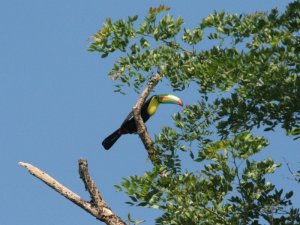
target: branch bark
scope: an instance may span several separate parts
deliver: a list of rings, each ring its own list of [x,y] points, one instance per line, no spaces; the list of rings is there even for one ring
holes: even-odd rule
[[[155,152],[155,150],[153,146],[153,142],[147,131],[145,124],[142,119],[141,114],[141,108],[146,99],[149,95],[158,82],[162,77],[162,73],[156,73],[151,79],[149,83],[142,93],[141,94],[136,104],[133,108],[133,112],[135,121],[136,122],[137,132],[145,147],[148,153],[149,158],[154,165],[161,164],[160,158],[159,157]]]
[[[43,171],[36,167],[28,163],[20,162],[19,161],[19,165],[24,167],[28,169],[28,172],[42,181],[47,185],[63,196],[71,201],[92,215],[99,220],[109,225],[126,225],[126,223],[119,218],[108,206],[102,197],[99,190],[96,186],[95,182],[91,178],[88,171],[88,165],[87,160],[83,159],[79,159],[79,171],[80,177],[83,181],[85,185],[86,191],[87,189],[90,195],[91,201],[88,202],[53,178]]]

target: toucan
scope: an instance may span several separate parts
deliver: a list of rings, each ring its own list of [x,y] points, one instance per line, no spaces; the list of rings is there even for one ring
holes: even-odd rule
[[[141,108],[141,116],[144,122],[146,122],[150,117],[154,115],[157,110],[158,106],[161,104],[177,104],[183,107],[183,103],[181,99],[174,95],[170,94],[161,94],[159,95],[155,95],[151,96],[148,100],[145,101]],[[131,111],[118,129],[104,139],[102,143],[103,147],[107,150],[109,150],[116,141],[124,134],[129,134],[136,133],[137,131],[136,125],[134,117],[133,112]]]

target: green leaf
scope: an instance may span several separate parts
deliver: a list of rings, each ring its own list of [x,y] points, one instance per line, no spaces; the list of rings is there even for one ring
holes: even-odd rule
[[[118,185],[114,185],[114,187],[118,190],[116,191],[121,192],[123,189]]]

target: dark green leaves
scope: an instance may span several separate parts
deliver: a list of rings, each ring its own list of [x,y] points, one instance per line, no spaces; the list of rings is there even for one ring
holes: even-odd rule
[[[293,192],[284,192],[268,180],[270,174],[275,173],[280,164],[276,163],[270,158],[257,160],[256,156],[269,144],[264,137],[253,136],[253,129],[264,131],[274,131],[279,126],[296,139],[300,137],[300,65],[300,40],[299,35],[300,1],[295,1],[288,5],[286,11],[281,13],[277,9],[240,15],[223,12],[215,12],[205,18],[194,28],[183,27],[183,19],[166,14],[169,8],[162,5],[156,8],[151,8],[143,21],[136,16],[114,22],[107,18],[103,27],[95,36],[89,50],[99,52],[103,58],[114,52],[120,55],[108,75],[114,80],[118,80],[116,91],[123,93],[123,86],[132,87],[137,93],[144,87],[154,73],[160,72],[164,76],[162,84],[170,85],[176,91],[187,89],[188,93],[196,101],[185,106],[182,112],[173,115],[174,127],[163,127],[160,134],[156,134],[154,147],[161,160],[161,165],[154,167],[152,171],[145,172],[143,176],[133,176],[123,179],[122,187],[116,185],[116,189],[124,191],[129,197],[128,204],[143,207],[150,207],[162,210],[162,215],[156,219],[157,224],[300,224],[299,209],[293,208],[291,200]],[[299,182],[299,171],[295,177]]]
[[[164,40],[172,38],[176,35],[177,35],[181,28],[181,26],[183,23],[183,19],[181,18],[180,17],[174,20],[172,16],[168,15],[167,15],[163,17],[159,23],[158,26],[155,27],[153,31],[153,36],[155,39],[156,40]]]
[[[203,31],[201,29],[197,28],[193,29],[195,30],[184,29],[184,33],[182,37],[182,40],[188,44],[191,45],[195,45],[199,43],[202,39],[203,35]]]
[[[102,29],[95,34],[94,36],[93,43],[90,45],[89,50],[92,51],[97,51],[102,53],[101,57],[107,57],[109,53],[119,50],[123,52],[125,51],[130,39],[133,39],[135,36],[135,31],[133,27],[133,22],[138,18],[136,17],[132,17],[134,18],[129,17],[127,21],[123,20],[119,20],[114,23],[113,24],[111,20],[109,17],[106,21]]]

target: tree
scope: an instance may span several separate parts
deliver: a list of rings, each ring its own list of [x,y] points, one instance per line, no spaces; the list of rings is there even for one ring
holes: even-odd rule
[[[126,193],[131,200],[127,204],[160,209],[164,214],[155,220],[157,224],[300,224],[300,210],[294,207],[291,200],[294,192],[281,190],[265,179],[267,175],[274,173],[280,165],[270,158],[258,161],[253,156],[259,154],[268,144],[266,137],[253,135],[256,129],[262,129],[266,132],[280,128],[285,130],[287,135],[294,136],[295,142],[300,136],[300,89],[299,64],[300,40],[299,36],[300,20],[300,1],[294,1],[288,5],[282,14],[275,8],[268,12],[260,12],[239,15],[222,12],[215,12],[204,19],[193,29],[183,28],[183,18],[175,18],[166,12],[170,9],[163,5],[156,8],[150,8],[147,16],[142,20],[135,16],[113,22],[108,18],[103,27],[96,33],[88,50],[100,53],[103,59],[115,52],[122,53],[108,75],[117,82],[115,91],[124,93],[124,86],[132,87],[141,96],[134,109],[139,134],[153,164],[153,169],[142,176],[132,176],[124,179],[121,185],[116,185],[117,189]],[[174,127],[163,127],[161,133],[156,135],[153,142],[148,134],[139,114],[141,105],[158,82],[167,83],[176,91],[188,90],[192,94],[198,96],[194,104],[185,106],[182,112],[173,115]],[[191,161],[199,164],[200,171],[188,171],[180,159],[183,154],[188,154]],[[204,41],[209,44],[201,46]]]

